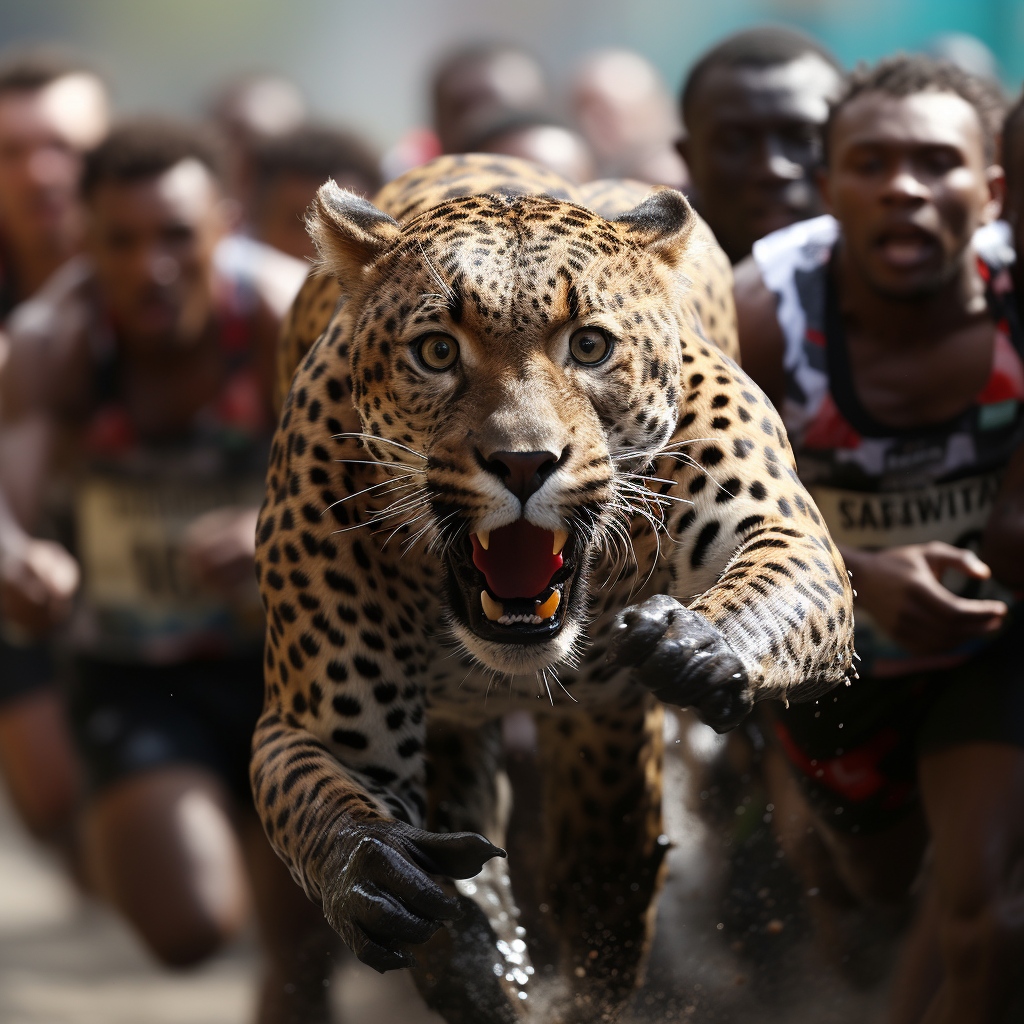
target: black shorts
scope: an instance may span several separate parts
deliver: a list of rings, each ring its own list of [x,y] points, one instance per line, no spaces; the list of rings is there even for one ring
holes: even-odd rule
[[[774,730],[814,811],[838,831],[864,833],[886,829],[918,804],[917,767],[919,756],[966,744],[982,742],[1002,743],[1024,748],[1024,617],[1018,614],[990,645],[965,664],[949,669],[890,678],[863,678],[836,689],[808,704],[773,705]]]
[[[35,691],[54,685],[55,669],[48,644],[38,643],[24,646],[12,644],[0,634],[0,709],[5,704]]]
[[[70,712],[75,741],[84,759],[89,790],[94,793],[128,775],[174,763],[198,764],[216,773],[240,802],[252,805],[248,773],[252,735],[263,704],[263,659],[255,655],[249,657],[189,661],[172,665],[129,664],[82,658],[76,661],[70,691]]]

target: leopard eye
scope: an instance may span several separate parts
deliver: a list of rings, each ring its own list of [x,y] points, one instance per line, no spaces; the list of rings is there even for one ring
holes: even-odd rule
[[[433,371],[439,372],[451,369],[457,361],[459,353],[458,342],[451,336],[439,333],[431,333],[419,340],[416,350],[420,362],[427,368]]]
[[[570,354],[580,364],[591,366],[604,362],[610,354],[612,349],[612,341],[602,330],[595,328],[582,328],[572,335],[569,345]]]

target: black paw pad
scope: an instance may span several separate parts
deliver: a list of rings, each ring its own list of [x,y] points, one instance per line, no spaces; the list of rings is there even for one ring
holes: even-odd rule
[[[666,595],[660,595],[624,610],[618,617],[610,646],[609,659],[612,663],[632,666],[634,678],[649,689],[663,702],[679,706],[692,706],[703,720],[718,731],[725,731],[737,725],[750,710],[752,702],[748,677],[742,662],[716,627],[705,618]]]

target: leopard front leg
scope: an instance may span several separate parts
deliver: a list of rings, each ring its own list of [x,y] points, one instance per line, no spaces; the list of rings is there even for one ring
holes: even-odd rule
[[[344,504],[377,478],[364,466],[347,469],[358,452],[322,405],[329,400],[341,413],[342,383],[320,373],[321,398],[311,399],[301,384],[289,396],[271,455],[266,499],[257,529],[257,571],[268,619],[265,710],[255,734],[251,772],[256,805],[271,843],[311,898],[322,904],[327,919],[362,960],[381,971],[415,964],[407,946],[424,942],[447,920],[460,916],[462,905],[438,883],[437,877],[471,878],[500,850],[476,833],[433,834],[420,828],[427,811],[424,775],[425,687],[429,662],[441,657],[431,636],[436,599],[426,570],[411,571],[396,551],[387,554],[368,532],[345,532],[360,511]],[[323,337],[310,353],[315,365],[325,341]]]
[[[458,899],[463,911],[459,919],[438,932],[417,952],[419,964],[412,974],[426,1002],[451,1024],[502,1024],[522,1019],[533,973],[517,921],[505,858],[494,858],[484,865],[480,873],[464,881],[445,884],[445,889]],[[503,845],[510,807],[510,787],[503,769],[500,724],[496,720],[476,729],[447,718],[431,715],[427,732],[428,828],[437,833],[480,833],[497,846]]]
[[[573,1024],[616,1020],[628,998],[641,981],[644,962],[653,934],[656,898],[660,888],[667,844],[662,835],[662,708],[646,693],[637,689],[619,706],[593,714],[582,713],[542,717],[537,724],[544,775],[545,850],[543,892],[560,950],[556,987],[547,1019]]]
[[[256,806],[271,843],[310,898],[322,905],[326,919],[362,961],[380,971],[416,965],[416,957],[404,947],[425,942],[444,922],[460,918],[465,909],[444,886],[444,879],[476,876],[486,860],[502,852],[478,834],[466,833],[439,835],[418,828],[394,814],[395,805],[373,780],[344,768],[315,735],[288,722],[293,717],[271,705],[256,727],[251,775]]]
[[[615,664],[634,667],[634,679],[671,704],[694,707],[703,720],[720,731],[735,727],[758,699],[809,700],[846,679],[853,669],[853,594],[844,564],[811,497],[800,481],[784,427],[770,402],[735,364],[706,348],[700,348],[702,372],[690,375],[683,414],[667,455],[657,467],[657,478],[671,481],[672,495],[685,497],[667,518],[671,555],[663,556],[673,578],[667,594],[656,595],[618,615],[609,656]]]

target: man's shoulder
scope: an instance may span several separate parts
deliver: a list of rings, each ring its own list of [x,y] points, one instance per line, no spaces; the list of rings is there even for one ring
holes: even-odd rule
[[[797,270],[811,270],[826,263],[840,235],[839,222],[829,214],[801,221],[771,233],[754,243],[752,256],[760,271],[762,278],[770,288]]]
[[[4,394],[9,409],[49,405],[54,395],[68,388],[69,366],[76,365],[88,343],[90,322],[96,317],[91,261],[79,255],[61,266],[32,297],[15,307],[5,325],[8,341],[8,363],[5,369]]]
[[[1016,259],[1013,243],[1013,234],[1010,226],[1005,220],[996,220],[978,229],[973,236],[972,243],[975,251],[990,268],[998,272],[1013,265]]]
[[[7,320],[7,329],[13,341],[45,336],[52,337],[55,331],[64,331],[80,323],[81,315],[89,305],[93,273],[91,261],[83,256],[76,256],[57,269],[35,294],[15,307]]]
[[[307,264],[265,244],[240,234],[233,234],[223,239],[218,245],[214,255],[215,268],[219,275],[241,290],[247,291],[264,303],[276,319],[282,320],[310,270]]]

